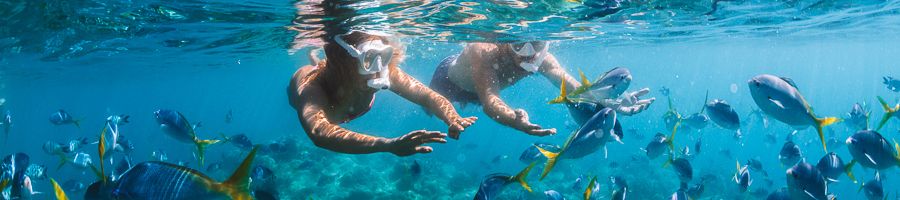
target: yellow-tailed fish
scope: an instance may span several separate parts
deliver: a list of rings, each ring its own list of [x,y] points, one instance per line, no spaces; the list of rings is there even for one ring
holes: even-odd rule
[[[53,185],[54,191],[55,196],[57,200],[68,200],[68,198],[65,193],[63,189],[60,186],[55,180],[51,178],[51,184]]]

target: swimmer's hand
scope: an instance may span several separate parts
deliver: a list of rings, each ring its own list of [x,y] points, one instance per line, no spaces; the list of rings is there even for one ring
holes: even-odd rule
[[[540,136],[544,136],[556,134],[556,128],[547,129],[543,129],[540,125],[534,124],[530,122],[528,114],[522,109],[515,109],[516,119],[516,124],[513,128],[520,130],[530,135]]]
[[[422,146],[427,143],[445,143],[447,142],[445,138],[447,135],[437,131],[416,130],[399,137],[390,139],[387,143],[388,151],[398,156],[409,156],[418,153],[431,153],[433,150],[430,146]]]
[[[649,93],[650,89],[648,88],[644,88],[634,92],[626,92],[622,94],[619,98],[615,99],[606,99],[600,102],[603,106],[615,109],[618,113],[630,116],[641,112],[647,109],[655,100],[655,98],[644,99],[640,99],[640,97]]]
[[[459,118],[455,120],[453,120],[454,122],[449,127],[448,133],[449,133],[450,138],[455,139],[459,139],[459,137],[460,133],[464,131],[465,129],[466,128],[474,124],[477,119],[477,117],[468,117],[466,118]]]

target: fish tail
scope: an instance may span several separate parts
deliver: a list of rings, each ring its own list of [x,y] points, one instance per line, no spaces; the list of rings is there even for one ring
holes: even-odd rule
[[[202,140],[198,138],[195,138],[194,141],[198,151],[198,157],[200,164],[201,168],[204,164],[204,159],[205,149],[210,145],[215,144],[220,142],[220,140]]]
[[[77,119],[79,120],[74,120],[73,123],[77,128],[80,128],[80,125],[81,119]]]
[[[106,152],[106,144],[105,135],[108,129],[108,126],[104,126],[104,127],[100,133],[99,137],[98,148],[98,153],[100,157],[100,163],[99,161],[100,168],[99,173],[98,173],[103,182],[106,183],[106,180],[104,166],[104,160]]]
[[[230,177],[225,181],[219,184],[215,184],[217,190],[228,195],[235,200],[252,200],[253,198],[250,192],[249,183],[250,179],[249,177],[251,169],[252,163],[254,159],[259,146],[257,144],[250,152],[240,165]]]
[[[674,142],[678,127],[680,126],[682,121],[680,117],[679,118],[678,120],[673,127],[672,133],[670,135],[665,141],[670,150],[671,151],[675,151]]]
[[[537,146],[535,146],[540,152],[541,154],[547,158],[544,169],[542,171],[540,180],[542,180],[550,171],[555,165],[558,160],[558,157],[560,153],[557,153],[549,151]]]
[[[596,183],[597,176],[593,176],[586,189],[584,193],[584,198],[585,200],[589,200],[592,195],[592,189]]]
[[[530,187],[526,181],[526,178],[531,170],[537,163],[538,162],[532,162],[529,166],[525,168],[521,171],[515,176],[514,175],[513,180],[517,181],[521,186],[529,192],[532,192],[532,188]]]
[[[90,168],[97,178],[101,179],[104,183],[105,185],[106,178],[103,174],[103,172],[98,169],[98,168],[93,165],[89,165]],[[103,162],[102,159],[101,162]]]
[[[898,163],[899,166],[900,164],[900,144],[897,143],[896,140],[892,139],[892,141],[893,141],[896,154],[894,157],[895,157],[895,159]]]
[[[816,126],[816,130],[820,139],[822,145],[825,152],[828,152],[825,139],[824,138],[823,128],[839,121],[839,118],[833,117],[828,117],[824,118],[815,118]]]
[[[581,85],[574,90],[571,95],[579,95],[588,91],[592,85],[592,84],[586,77],[583,72],[579,69],[579,73]]]
[[[885,113],[877,128],[876,127],[876,131],[880,130],[895,113],[900,109],[900,105],[896,106],[892,109],[883,98],[879,96],[877,96],[878,99]]]
[[[51,178],[50,180],[52,185],[53,185],[55,195],[57,200],[68,200],[68,198],[65,193],[63,189],[60,186],[55,180]]]
[[[548,102],[548,104],[555,104],[567,102],[570,100],[567,97],[567,93],[566,88],[565,81],[561,81],[560,91],[560,95],[554,99]]]
[[[59,157],[60,161],[60,162],[57,167],[57,171],[61,169],[67,162],[68,159],[67,158],[64,154],[60,152],[60,153],[55,154]]]
[[[853,173],[852,174],[852,169],[854,165],[858,162],[855,159],[846,165],[845,166],[844,170],[848,177],[849,178],[855,183],[857,183],[858,182]]]

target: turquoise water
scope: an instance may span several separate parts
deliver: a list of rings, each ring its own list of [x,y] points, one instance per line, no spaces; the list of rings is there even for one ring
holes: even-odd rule
[[[667,199],[680,187],[674,170],[661,167],[665,159],[648,160],[641,150],[657,132],[667,133],[661,116],[668,110],[664,96],[656,90],[669,87],[674,106],[683,114],[699,111],[706,94],[729,101],[744,121],[755,106],[745,82],[755,75],[766,73],[792,78],[818,115],[844,117],[856,102],[870,105],[873,124],[884,115],[876,100],[877,95],[895,103],[900,96],[882,85],[882,76],[900,76],[900,28],[900,1],[722,1],[712,14],[710,1],[674,1],[622,2],[620,11],[608,16],[589,16],[600,8],[577,3],[538,1],[520,9],[514,1],[413,1],[375,5],[353,4],[361,9],[354,20],[345,21],[316,14],[314,3],[273,1],[253,3],[222,1],[180,1],[175,3],[147,1],[3,1],[0,12],[4,17],[0,40],[0,92],[14,121],[1,152],[5,155],[20,152],[30,155],[32,163],[48,165],[48,175],[61,182],[74,180],[89,184],[97,180],[89,170],[72,167],[55,168],[59,158],[41,151],[45,141],[62,142],[81,137],[95,138],[109,115],[130,114],[130,123],[119,128],[124,136],[135,143],[134,162],[151,161],[151,151],[166,151],[170,162],[184,161],[217,180],[226,179],[244,153],[230,144],[211,146],[206,155],[207,163],[222,163],[223,170],[211,172],[197,166],[193,145],[180,143],[162,133],[152,113],[159,109],[177,109],[193,122],[203,122],[198,132],[203,139],[244,133],[255,143],[264,144],[293,139],[292,151],[262,155],[255,162],[275,171],[275,180],[261,187],[275,189],[281,199],[472,199],[485,175],[500,172],[514,174],[527,165],[517,160],[522,151],[536,141],[561,145],[577,126],[564,106],[545,103],[558,95],[558,87],[538,76],[530,76],[500,93],[510,106],[527,110],[533,123],[558,129],[558,134],[544,137],[530,136],[494,122],[477,106],[457,107],[462,116],[479,116],[477,123],[465,131],[460,139],[433,145],[434,153],[400,157],[385,153],[362,155],[340,154],[315,147],[303,131],[284,93],[291,75],[300,66],[308,64],[306,54],[323,28],[338,26],[382,29],[401,34],[407,53],[402,69],[427,84],[442,58],[463,50],[462,43],[481,41],[553,40],[550,50],[571,75],[582,69],[591,79],[614,67],[628,67],[634,77],[630,90],[648,87],[657,101],[645,112],[620,119],[627,132],[622,144],[608,143],[608,158],[601,152],[576,160],[564,160],[541,182],[535,169],[527,179],[535,191],[529,194],[516,184],[507,185],[497,199],[544,199],[543,190],[557,190],[568,199],[581,199],[586,184],[573,188],[578,176],[599,176],[603,197],[610,197],[606,177],[619,175],[629,180],[629,199]],[[742,125],[742,142],[732,140],[732,131],[710,125],[703,131],[703,150],[692,160],[695,183],[701,176],[711,176],[702,199],[762,199],[771,192],[786,185],[784,172],[788,167],[778,163],[778,151],[792,128],[771,118],[771,125],[765,129],[758,120]],[[415,129],[447,130],[443,122],[426,114],[421,108],[389,92],[379,92],[371,112],[342,126],[351,130],[384,137],[396,137]],[[760,159],[769,177],[751,171],[754,182],[748,193],[740,194],[732,180],[735,159],[743,163],[752,158]],[[815,163],[824,155],[814,129],[805,129],[794,136],[808,162]],[[829,185],[829,191],[842,199],[865,199],[858,186],[845,178]],[[82,121],[80,127],[50,124],[46,118],[61,108]],[[896,167],[881,172],[889,199],[899,196]],[[839,123],[826,130],[840,142],[856,131]],[[48,180],[35,180],[34,190],[44,192],[32,198],[49,200],[52,189]],[[680,133],[674,142],[677,148],[694,145],[699,133]],[[891,120],[880,132],[890,140],[900,134],[898,120]],[[872,180],[876,171],[856,166],[853,171],[860,180]],[[852,158],[845,145],[829,148],[846,161]],[[409,175],[413,161],[422,165],[421,176]],[[87,145],[80,150],[95,155],[96,145]],[[81,200],[82,191],[68,191],[69,196]],[[765,142],[766,134],[776,134],[777,142]],[[224,121],[229,109],[234,113],[231,123]],[[525,26],[521,21],[540,21]],[[460,24],[473,16],[478,20]]]

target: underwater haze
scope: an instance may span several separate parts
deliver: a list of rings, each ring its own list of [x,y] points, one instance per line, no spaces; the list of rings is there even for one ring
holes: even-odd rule
[[[786,140],[798,144],[804,161],[815,165],[826,153],[814,127],[798,129],[759,112],[747,82],[761,73],[789,78],[818,117],[837,117],[845,120],[824,128],[824,139],[838,141],[826,147],[847,162],[855,159],[845,141],[860,130],[845,122],[855,102],[871,112],[867,127],[873,131],[886,113],[877,99],[880,95],[890,107],[900,101],[900,94],[884,83],[887,76],[900,78],[900,0],[837,0],[631,1],[627,0],[577,1],[334,1],[356,12],[354,16],[324,16],[316,1],[110,1],[0,0],[0,98],[6,99],[1,109],[12,117],[7,136],[0,143],[0,156],[25,153],[33,164],[46,166],[46,176],[60,182],[91,184],[100,180],[90,168],[67,164],[58,168],[60,157],[68,159],[79,151],[90,155],[94,164],[107,160],[99,158],[96,142],[111,115],[129,115],[127,124],[118,125],[119,134],[134,144],[132,151],[111,157],[129,157],[132,163],[162,161],[195,169],[217,181],[226,181],[249,151],[229,141],[207,147],[202,166],[194,144],[180,142],[162,131],[154,113],[162,108],[179,111],[191,124],[202,123],[195,130],[199,138],[224,140],[243,133],[255,145],[280,147],[257,155],[253,165],[271,170],[274,176],[252,180],[254,191],[265,191],[280,199],[473,199],[487,175],[497,173],[516,174],[529,165],[518,157],[537,142],[562,146],[580,127],[564,104],[547,104],[560,94],[560,86],[532,75],[499,93],[508,105],[528,111],[531,122],[557,130],[557,134],[542,137],[529,135],[494,121],[477,105],[453,104],[461,116],[477,116],[479,120],[463,132],[458,140],[448,139],[447,144],[430,144],[434,152],[401,157],[388,153],[344,154],[317,147],[305,132],[285,92],[296,69],[311,63],[306,54],[324,44],[321,36],[332,30],[378,30],[396,35],[407,53],[399,68],[427,85],[442,59],[462,51],[467,43],[488,42],[550,41],[549,51],[572,76],[582,71],[591,81],[617,66],[629,69],[633,78],[628,92],[648,87],[656,101],[641,113],[617,117],[625,133],[621,143],[609,142],[604,149],[581,158],[563,160],[542,180],[543,159],[525,178],[533,191],[528,192],[516,183],[506,185],[493,199],[548,199],[544,191],[555,190],[567,199],[583,199],[590,178],[596,176],[601,188],[595,199],[613,199],[610,177],[619,176],[628,181],[627,199],[669,199],[682,188],[674,166],[665,166],[669,157],[690,157],[694,179],[688,185],[705,185],[705,192],[691,199],[764,199],[780,188],[791,187],[786,171],[794,166],[782,164],[778,156]],[[378,92],[370,112],[340,126],[354,131],[391,139],[419,129],[446,131],[448,126],[419,106],[391,92]],[[644,150],[657,133],[671,135],[663,116],[673,108],[685,116],[699,111],[710,99],[725,99],[740,117],[741,139],[734,139],[735,131],[710,123],[705,129],[676,132],[673,151],[657,158],[648,158]],[[858,191],[863,184],[879,176],[887,199],[900,199],[900,170],[895,166],[877,170],[857,164],[850,169],[858,183],[845,176],[827,184],[827,193],[841,199],[867,199],[866,191]],[[751,169],[749,191],[742,192],[734,181],[736,160],[743,167],[751,158],[760,161],[763,169]],[[900,138],[900,119],[892,116],[878,131],[893,148],[895,138]],[[65,143],[81,138],[91,141],[69,153],[46,152],[46,142]],[[54,190],[49,179],[31,178],[35,199],[52,199]],[[79,123],[57,125],[47,120],[63,110]],[[87,187],[64,187],[70,199],[83,199]],[[158,159],[161,152],[167,153],[167,160]],[[701,150],[694,149],[702,137]],[[681,151],[689,146],[689,156]]]

